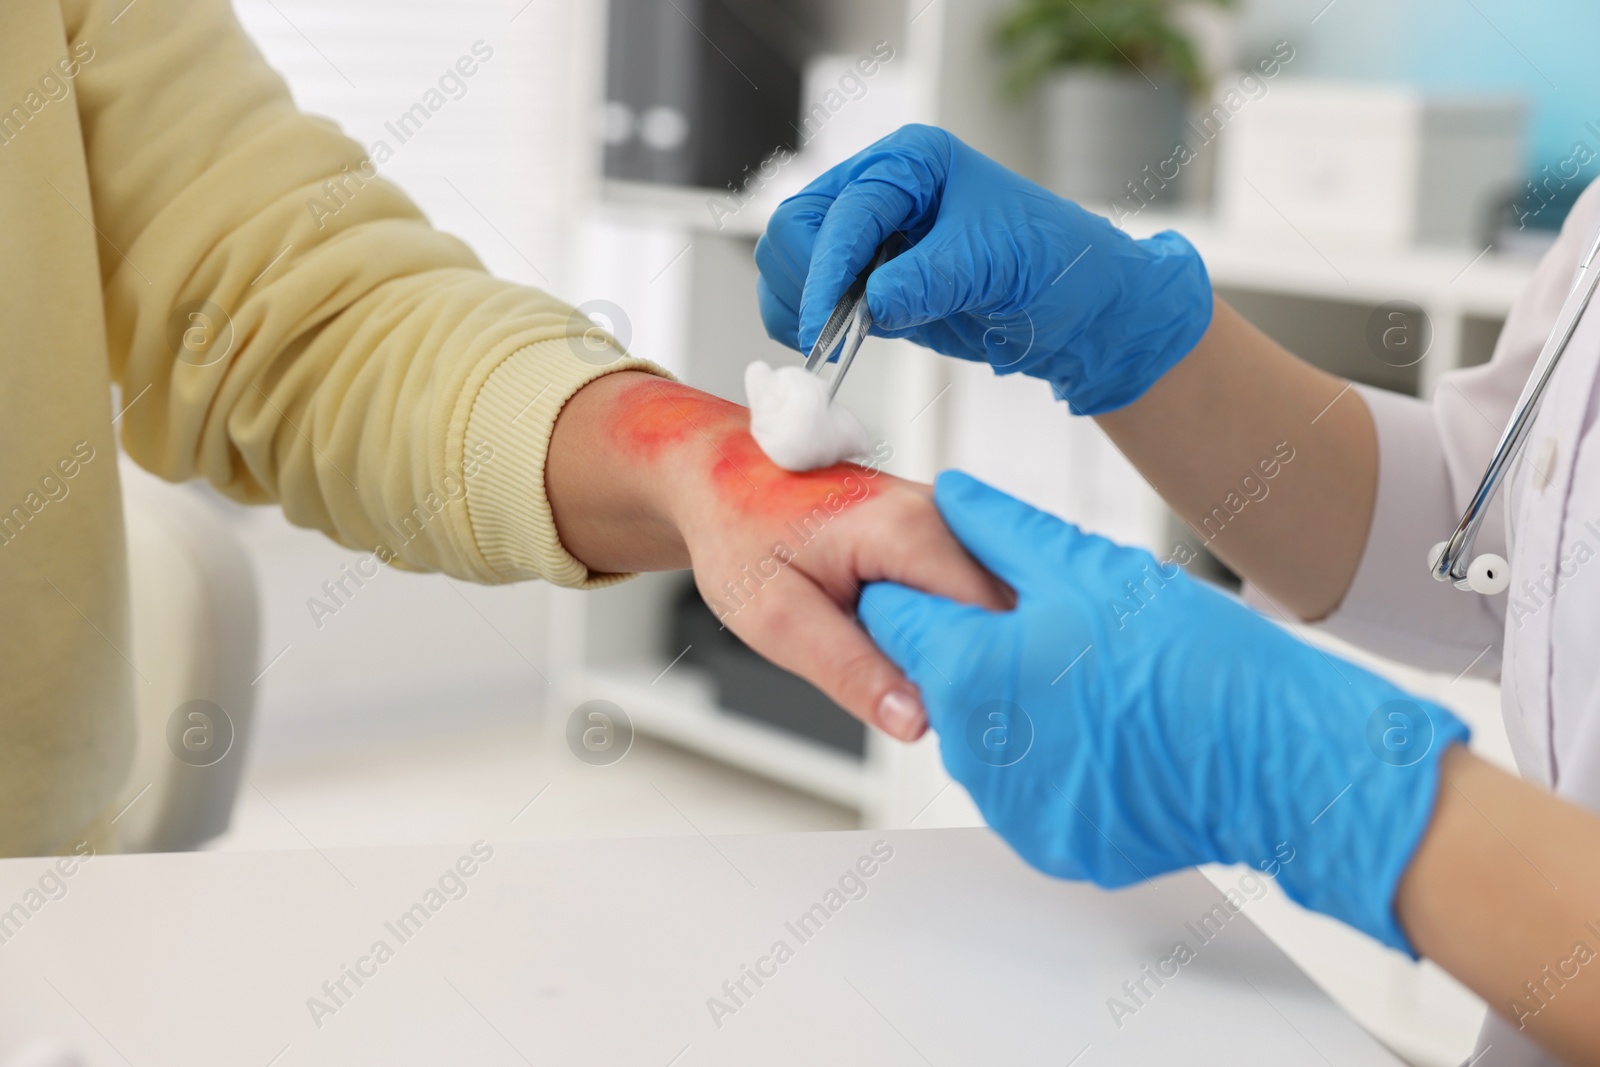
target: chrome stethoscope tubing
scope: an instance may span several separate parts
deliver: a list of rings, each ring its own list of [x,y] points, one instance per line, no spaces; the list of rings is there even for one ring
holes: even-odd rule
[[[1571,289],[1483,475],[1450,539],[1432,547],[1428,564],[1435,580],[1451,582],[1458,588],[1490,595],[1503,591],[1509,583],[1509,567],[1505,558],[1489,553],[1467,562],[1493,497],[1527,441],[1548,384],[1600,282],[1600,271],[1594,270],[1600,243],[1598,235],[1579,265]]]

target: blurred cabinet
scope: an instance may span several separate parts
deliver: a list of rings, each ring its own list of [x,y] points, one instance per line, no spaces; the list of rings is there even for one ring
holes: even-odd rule
[[[1318,80],[1297,82],[1287,78],[1232,119],[1225,133],[1218,213],[1237,232],[1272,234],[1287,217],[1312,241],[1351,240],[1392,249],[1424,244],[1480,247],[1493,227],[1500,207],[1515,194],[1522,177],[1526,106],[1521,96],[1426,92],[1401,85]]]

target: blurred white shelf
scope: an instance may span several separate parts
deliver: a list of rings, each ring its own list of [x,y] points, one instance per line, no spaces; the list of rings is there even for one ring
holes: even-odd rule
[[[1381,248],[1308,242],[1291,234],[1286,238],[1233,232],[1210,217],[1196,213],[1158,213],[1151,210],[1129,220],[1127,231],[1140,239],[1171,228],[1183,234],[1201,252],[1214,284],[1226,288],[1353,303],[1378,303],[1405,298],[1435,312],[1502,320],[1534,272],[1537,262],[1528,257],[1461,248],[1439,247]],[[707,205],[721,195],[715,190],[682,188],[609,180],[603,183],[601,201],[607,211],[695,232],[749,239],[763,233],[773,205],[756,199],[718,223]]]
[[[719,707],[711,680],[703,672],[682,664],[668,668],[665,662],[587,667],[579,683],[590,698],[608,699],[627,710],[635,729],[857,811],[868,808],[874,787],[865,760]]]
[[[1536,263],[1528,258],[1470,249],[1441,247],[1382,248],[1311,243],[1291,233],[1281,236],[1235,233],[1205,215],[1149,212],[1130,218],[1127,231],[1140,239],[1171,228],[1180,232],[1201,252],[1215,285],[1317,299],[1367,303],[1406,299],[1430,309],[1451,309],[1458,313],[1501,320],[1533,274]]]

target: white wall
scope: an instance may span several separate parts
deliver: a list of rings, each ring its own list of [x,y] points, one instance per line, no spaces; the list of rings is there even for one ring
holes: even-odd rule
[[[580,300],[588,298],[575,281],[575,206],[582,199],[588,96],[597,73],[580,62],[594,33],[593,4],[572,0],[398,0],[236,0],[237,13],[268,59],[285,76],[301,108],[332,118],[364,146],[385,139],[396,153],[380,170],[415,198],[435,225],[464,238],[494,273]],[[243,531],[261,583],[264,618],[262,666],[277,658],[261,678],[255,754],[260,758],[360,744],[394,730],[445,730],[490,715],[521,716],[537,712],[546,687],[546,590],[535,584],[493,589],[386,569],[359,589],[334,616],[315,620],[307,602],[362,554],[342,549],[317,533],[291,528],[274,508],[243,509],[220,501]],[[494,51],[453,100],[403,145],[385,128],[479,40]]]

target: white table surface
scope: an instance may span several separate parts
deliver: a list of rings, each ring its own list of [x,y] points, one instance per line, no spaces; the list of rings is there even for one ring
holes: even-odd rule
[[[492,844],[493,856],[403,944],[386,925],[424,895],[470,846],[93,857],[0,946],[0,1060],[29,1038],[65,1040],[90,1064],[147,1067],[578,1064],[695,1067],[702,1065],[1104,1065],[1398,1064],[1250,924],[1247,907],[1203,945],[1188,927],[1223,897],[1193,870],[1113,894],[1034,874],[985,830],[932,830]],[[786,928],[880,840],[894,850],[865,886],[804,943]],[[1117,1027],[1107,1001],[1182,938],[1197,954]],[[794,953],[718,1028],[706,1003],[781,938]],[[381,938],[394,952],[318,1026],[306,1002],[362,956]],[[51,868],[48,860],[0,860],[0,911],[12,907]]]

